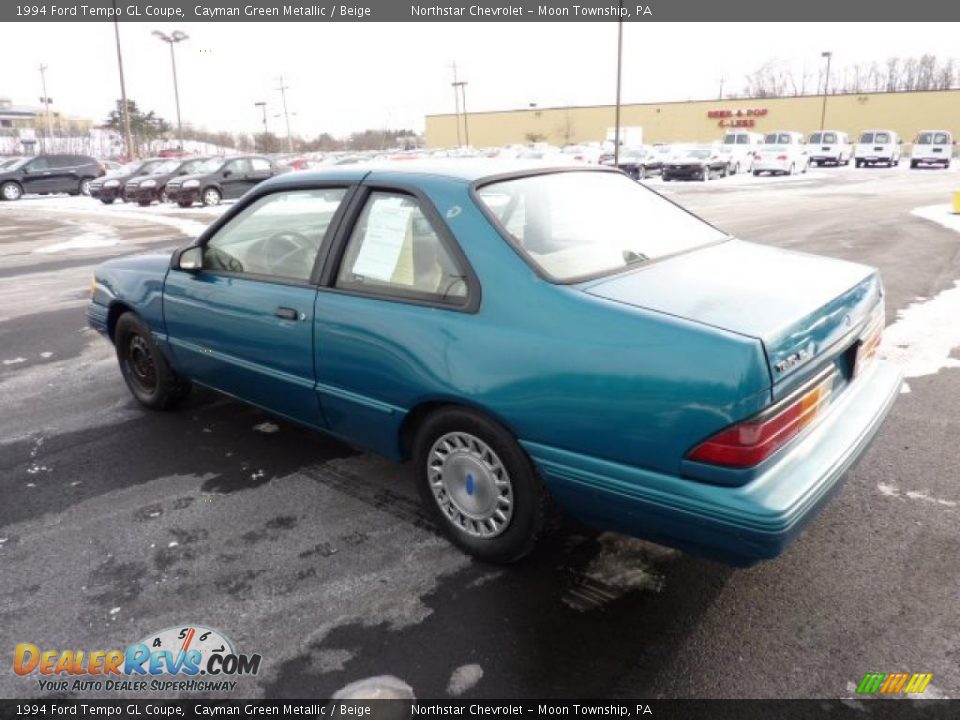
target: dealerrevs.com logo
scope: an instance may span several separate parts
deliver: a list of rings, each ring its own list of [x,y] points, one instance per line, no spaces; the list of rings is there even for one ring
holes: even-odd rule
[[[198,625],[186,625],[167,629],[149,635],[123,650],[69,650],[43,649],[32,643],[19,643],[14,650],[14,672],[21,676],[38,675],[39,689],[43,691],[144,691],[165,692],[188,691],[232,691],[238,682],[233,677],[258,674],[262,655],[237,653],[231,640],[218,631]]]

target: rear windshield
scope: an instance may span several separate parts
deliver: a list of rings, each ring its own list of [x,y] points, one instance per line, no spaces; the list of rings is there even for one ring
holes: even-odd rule
[[[809,143],[814,144],[834,144],[838,142],[836,133],[826,132],[828,133],[815,133],[810,136]]]
[[[750,143],[750,136],[743,134],[732,134],[724,136],[724,144],[731,145],[735,144],[740,145],[745,145]]]
[[[551,173],[491,183],[478,189],[479,199],[507,232],[515,246],[528,261],[555,281],[565,282],[614,273],[645,262],[722,240],[725,234],[651,190],[619,173],[583,171]]]
[[[931,133],[921,133],[918,137],[917,144],[948,144],[950,141],[946,133]]]
[[[892,142],[890,134],[885,132],[869,132],[861,134],[860,143],[865,143],[867,144],[872,143],[883,144]]]
[[[768,133],[764,140],[765,144],[792,144],[793,142],[791,135],[787,133]]]

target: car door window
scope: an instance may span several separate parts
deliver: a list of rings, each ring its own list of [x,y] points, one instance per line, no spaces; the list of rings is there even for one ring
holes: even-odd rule
[[[203,270],[215,272],[222,271],[305,281],[309,279],[322,241],[346,193],[345,188],[325,188],[274,193],[260,198],[233,218],[211,238],[204,248]]]
[[[254,158],[250,160],[251,166],[253,171],[270,171],[271,167],[270,163],[268,160],[261,158]]]
[[[225,172],[229,172],[234,176],[243,174],[249,171],[249,160],[245,159],[240,160],[235,160],[227,163],[224,169]]]
[[[459,305],[466,304],[468,292],[466,271],[451,253],[415,198],[403,194],[379,191],[371,193],[351,233],[336,281],[336,287],[374,294]]]
[[[33,171],[41,171],[46,170],[50,168],[49,159],[45,157],[40,157],[33,160],[27,165],[26,169]]]

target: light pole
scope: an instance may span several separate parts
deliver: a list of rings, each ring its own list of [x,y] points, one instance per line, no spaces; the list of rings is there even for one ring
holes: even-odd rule
[[[266,101],[256,101],[253,106],[261,108],[262,114],[263,136],[263,147],[261,148],[261,152],[267,152],[266,144],[268,132],[267,123],[267,105]]]
[[[469,138],[468,119],[465,88],[468,83],[465,81],[460,81],[453,83],[456,92],[458,89],[462,99],[463,129],[464,127],[464,143],[468,148],[470,144]],[[459,131],[459,118],[458,120],[458,133]]]
[[[614,166],[619,166],[620,134],[621,94],[622,62],[623,22],[621,18],[618,22],[617,66],[616,91],[615,126],[614,151]],[[620,0],[617,6],[622,9],[622,0]]]
[[[280,91],[282,100],[283,112],[285,120],[287,137],[288,152],[293,153],[293,144],[288,111],[287,106],[285,93],[289,86],[284,85],[282,75],[279,79],[280,85],[277,89]]]
[[[47,94],[45,79],[45,72],[48,66],[41,64],[39,70],[41,75],[42,91],[43,95],[40,99],[44,106],[45,121],[47,138],[48,142],[52,137],[51,119],[50,115],[49,106],[52,101]],[[44,145],[45,151],[47,151],[47,145],[45,142]]]
[[[126,93],[119,30],[117,6],[117,0],[112,0],[116,47],[118,63],[121,92],[121,113],[123,121],[125,138],[127,161],[132,161],[133,157],[133,146],[130,125],[129,111]]]
[[[190,37],[186,34],[178,30],[168,35],[160,31],[155,30],[151,33],[162,41],[168,43],[170,50],[175,96],[178,132],[180,150],[182,151],[184,143],[180,107],[176,66],[175,59],[174,46]]]
[[[830,71],[832,56],[832,51],[825,51],[821,53],[821,57],[826,58],[827,62],[826,67],[826,72],[824,80],[823,99],[820,126],[820,131],[824,130],[828,88],[830,76]]]
[[[455,118],[457,141],[458,148],[462,146],[460,130],[460,96],[458,87],[459,83],[458,79],[456,62],[455,61],[451,63],[454,81],[450,84],[453,87],[455,99]]]

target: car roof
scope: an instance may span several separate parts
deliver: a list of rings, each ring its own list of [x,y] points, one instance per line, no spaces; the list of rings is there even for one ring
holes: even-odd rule
[[[556,171],[612,171],[610,167],[579,164],[567,164],[529,160],[508,160],[497,158],[452,159],[359,162],[355,164],[334,166],[285,174],[270,181],[271,186],[290,184],[306,184],[333,180],[351,182],[358,182],[369,176],[397,182],[410,181],[425,177],[438,177],[465,183],[470,183],[485,179],[511,175],[535,174],[539,172]]]

